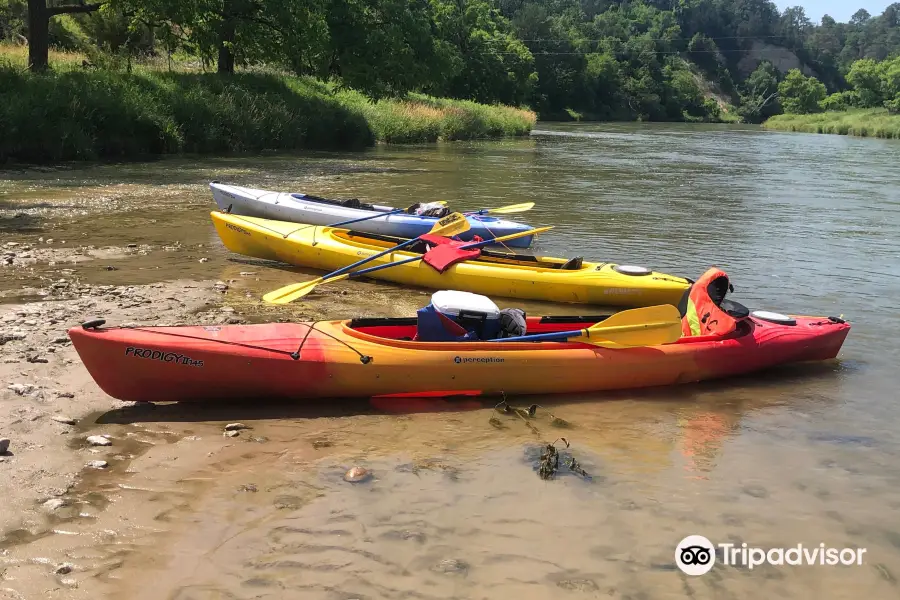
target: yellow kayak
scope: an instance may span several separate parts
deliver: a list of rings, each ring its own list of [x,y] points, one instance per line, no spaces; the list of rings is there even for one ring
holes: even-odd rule
[[[690,288],[691,280],[638,267],[538,256],[512,255],[483,251],[479,258],[456,263],[441,274],[420,260],[373,272],[370,277],[397,283],[434,289],[451,289],[498,297],[621,307],[639,307],[679,303]],[[384,237],[325,226],[315,226],[228,214],[214,210],[211,214],[217,233],[230,251],[256,258],[280,261],[297,266],[334,271],[394,246],[404,240]],[[422,254],[405,250],[401,250],[376,259],[359,269],[395,262]]]

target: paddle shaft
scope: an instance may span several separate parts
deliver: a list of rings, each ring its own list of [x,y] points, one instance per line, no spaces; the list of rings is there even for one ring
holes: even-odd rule
[[[574,337],[585,336],[590,338],[592,333],[599,339],[603,339],[604,335],[621,331],[632,331],[639,327],[632,325],[623,325],[621,326],[599,327],[592,332],[591,328],[571,331],[547,333],[496,339],[491,341],[503,342],[518,341],[544,341],[565,340]],[[658,323],[648,323],[644,324],[645,328],[651,328]],[[665,326],[669,323],[661,323]]]
[[[343,274],[362,264],[364,264],[385,255],[396,251],[413,244],[419,240],[419,238],[414,238],[388,249],[377,254],[368,257],[321,277],[323,281]],[[359,272],[364,272],[370,270],[369,268]],[[393,264],[400,264],[398,263],[390,263]]]
[[[373,260],[411,245],[418,241],[421,238],[417,236],[389,249],[368,257],[335,271],[322,276],[318,281],[324,281],[346,273],[359,265],[367,263]],[[451,213],[451,215],[441,218],[432,229],[432,232],[437,231],[444,231],[454,223],[453,217],[458,213]],[[462,214],[460,220],[465,226],[464,232],[469,227],[467,221]],[[449,219],[447,224],[442,222]]]
[[[349,224],[378,218],[396,214],[403,213],[407,211],[407,209],[401,208],[386,212],[379,212],[378,214],[356,219],[349,220],[328,225],[328,227],[337,227]]]
[[[350,279],[364,274],[395,266],[417,261],[422,260],[421,256],[416,257],[412,257],[399,261],[367,268],[349,274]],[[461,249],[465,249],[479,247],[494,243],[498,240],[505,239],[509,239],[516,234],[512,234],[501,238],[495,238],[478,242],[472,242],[458,247]],[[376,258],[388,252],[383,252],[370,258]],[[344,271],[356,265],[352,265],[342,270]],[[398,249],[398,247],[390,250],[392,251]]]

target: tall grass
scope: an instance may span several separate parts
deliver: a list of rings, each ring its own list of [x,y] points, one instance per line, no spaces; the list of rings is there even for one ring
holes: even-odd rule
[[[440,140],[457,140],[525,135],[529,133],[536,121],[536,114],[530,111],[504,106],[488,106],[469,101],[436,98],[414,93],[405,101],[384,100],[375,102],[355,91],[344,91],[336,94],[342,104],[364,116],[378,140],[390,143],[419,143]]]
[[[900,114],[891,114],[885,109],[858,109],[846,111],[833,111],[804,115],[783,114],[772,117],[763,124],[765,128],[782,131],[833,134],[892,139],[900,139]]]
[[[529,133],[535,121],[534,113],[513,108],[413,95],[406,99],[374,101],[352,90],[337,91],[322,82],[271,72],[246,72],[226,77],[189,67],[171,72],[136,64],[131,73],[82,67],[82,55],[62,54],[49,73],[37,75],[25,71],[20,51],[0,50],[0,161],[43,162],[184,153],[224,153],[303,149],[357,149],[380,142],[408,143],[523,135]]]

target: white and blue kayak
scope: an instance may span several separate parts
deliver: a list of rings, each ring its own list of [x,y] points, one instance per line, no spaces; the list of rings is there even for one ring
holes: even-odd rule
[[[334,200],[299,193],[277,192],[224,184],[214,180],[210,185],[215,202],[222,211],[237,215],[314,225],[330,225],[372,216],[374,211],[383,212],[397,211],[394,207],[362,203],[358,199]],[[397,212],[389,215],[373,218],[348,225],[349,230],[402,238],[413,238],[429,232],[434,226],[439,217]],[[490,216],[477,214],[466,214],[471,228],[458,237],[468,242],[476,235],[485,240],[525,231],[533,228],[528,225]],[[530,235],[504,242],[511,247],[527,248],[531,246],[534,236]]]

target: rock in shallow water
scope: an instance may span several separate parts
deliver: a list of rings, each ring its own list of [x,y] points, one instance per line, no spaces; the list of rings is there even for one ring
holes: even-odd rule
[[[364,468],[356,466],[348,470],[343,477],[346,482],[356,483],[366,481],[372,477],[371,472]]]
[[[57,510],[67,505],[67,503],[64,499],[55,498],[47,500],[42,506],[47,510],[52,512]]]
[[[448,574],[456,574],[465,575],[469,569],[469,565],[464,561],[457,559],[446,559],[441,561],[431,569],[437,572]]]
[[[107,461],[101,460],[94,460],[87,463],[88,468],[99,469],[104,469],[108,467]]]
[[[230,423],[225,426],[225,431],[236,431],[246,429],[250,429],[250,427],[245,424],[241,423]]]
[[[111,446],[112,442],[104,436],[93,435],[86,438],[86,441],[90,444],[94,446]]]

